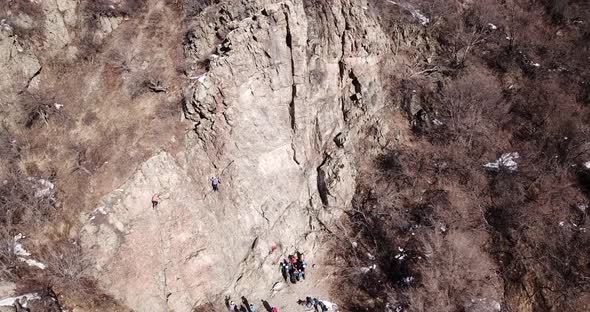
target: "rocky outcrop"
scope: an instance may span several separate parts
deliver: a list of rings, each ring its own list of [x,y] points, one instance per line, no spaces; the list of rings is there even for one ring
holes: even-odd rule
[[[57,53],[63,53],[62,49],[69,45],[73,41],[73,36],[70,29],[76,26],[77,20],[77,1],[73,0],[51,0],[40,2],[44,14],[44,35],[46,39],[44,46]]]
[[[105,197],[95,213],[83,217],[82,241],[86,252],[97,259],[95,274],[104,289],[137,311],[188,311],[196,304],[219,299],[221,294],[238,293],[246,296],[254,292],[271,289],[272,281],[281,277],[276,274],[276,261],[295,249],[309,251],[320,224],[328,224],[350,205],[355,186],[355,146],[364,124],[384,106],[379,75],[381,58],[388,49],[386,36],[364,4],[356,1],[335,1],[330,5],[314,5],[297,1],[254,1],[247,4],[227,3],[210,7],[203,12],[185,38],[185,54],[192,60],[208,64],[206,72],[194,78],[186,93],[184,106],[187,122],[194,123],[195,131],[188,136],[186,150],[177,154],[160,153],[145,162],[128,182]],[[220,193],[211,192],[209,178],[217,174],[222,180]],[[155,209],[151,209],[150,198],[155,193],[162,193],[163,202]],[[271,245],[279,246],[277,253],[268,254]]]
[[[14,28],[5,20],[0,20],[0,68],[2,68],[5,78],[0,80],[0,98],[4,99],[6,106],[0,106],[0,110],[8,114],[15,109],[14,103],[18,94],[28,91],[34,92],[37,88],[39,77],[41,70],[41,64],[26,42],[21,40],[14,32]]]

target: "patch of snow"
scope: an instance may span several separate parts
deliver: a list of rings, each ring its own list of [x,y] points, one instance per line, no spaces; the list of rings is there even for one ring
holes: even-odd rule
[[[406,277],[405,278],[404,276],[403,281],[406,285],[410,285],[414,280],[414,277],[410,276]]]
[[[55,190],[55,185],[51,182],[48,180],[40,178],[38,179],[32,177],[28,177],[27,180],[33,183],[34,183],[33,188],[35,191],[34,197],[39,198],[47,197],[51,198]]]
[[[198,76],[197,80],[201,83],[204,83],[206,81],[207,77],[207,75],[205,74]]]
[[[576,203],[576,208],[580,210],[581,212],[585,212],[588,208],[588,205],[587,204],[579,203],[577,205]]]
[[[358,243],[356,241],[352,241],[351,244],[353,248],[357,248],[358,247]]]
[[[25,236],[21,233],[20,233],[14,237],[13,250],[14,253],[20,261],[25,262],[27,265],[36,267],[43,270],[47,267],[46,265],[34,259],[30,259],[31,253],[26,250],[19,241],[25,238]]]
[[[489,170],[496,171],[500,170],[500,169],[504,168],[510,171],[515,171],[518,167],[518,165],[515,160],[519,158],[519,154],[517,152],[513,152],[511,153],[506,153],[502,154],[500,158],[494,162],[488,163],[483,166],[485,168]]]
[[[511,40],[511,37],[509,36],[506,37],[507,40]]]
[[[398,248],[399,253],[394,257],[394,258],[401,261],[402,260],[407,257],[407,254],[405,253],[403,248],[399,247]]]
[[[540,67],[541,65],[538,63],[532,63],[532,66],[536,67]]]
[[[45,264],[33,259],[28,259],[20,257],[18,259],[23,262],[30,266],[36,267],[42,270],[46,269],[47,267]]]
[[[405,10],[406,10],[416,19],[423,25],[428,25],[426,24],[430,23],[430,19],[424,15],[421,11],[417,9],[412,5],[402,0],[402,2],[397,2],[390,0],[386,0],[390,3],[396,5]]]
[[[434,119],[432,120],[434,125],[439,126],[441,126],[445,124],[438,119]]]
[[[359,268],[360,272],[364,274],[365,274],[371,271],[371,270],[375,270],[376,269],[376,265],[374,263],[372,266],[364,267]]]
[[[62,104],[54,103],[55,108],[58,110],[60,110],[64,105]]]
[[[488,27],[492,30],[496,30],[497,28],[497,26],[491,23],[488,23]]]
[[[28,293],[30,294],[25,294],[20,296],[7,298],[0,300],[0,306],[14,306],[14,305],[17,299],[21,302],[22,306],[26,308],[28,300],[37,300],[42,298],[37,294],[35,293]]]
[[[559,224],[560,227],[562,227],[566,224],[565,223],[564,221],[560,221]]]
[[[374,257],[371,253],[367,253],[368,258],[371,260],[375,260],[375,255]]]
[[[23,257],[26,257],[31,255],[22,245],[19,241],[22,239],[26,238],[25,237],[23,234],[19,233],[14,238],[14,242],[13,251],[15,255]]]
[[[583,164],[586,169],[590,169],[590,161],[588,161]]]

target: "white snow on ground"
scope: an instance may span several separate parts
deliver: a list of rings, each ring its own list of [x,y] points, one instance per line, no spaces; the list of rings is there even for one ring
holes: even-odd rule
[[[0,300],[0,306],[14,306],[15,301],[18,299],[25,308],[28,300],[36,300],[41,299],[39,295],[35,293],[28,293],[30,294],[25,294],[20,296],[7,298]],[[26,301],[24,300],[26,297]]]
[[[518,165],[515,160],[519,158],[519,154],[517,152],[514,152],[510,153],[506,153],[502,154],[500,158],[494,162],[491,162],[484,165],[484,168],[494,171],[501,170],[499,169],[504,168],[510,171],[515,171],[518,167]]]
[[[532,66],[536,67],[540,67],[541,65],[538,63],[533,63]]]
[[[375,270],[377,266],[374,263],[372,266],[366,267],[362,267],[359,269],[361,273],[365,274],[372,270]]]
[[[489,28],[492,30],[496,30],[497,28],[497,26],[491,23],[488,23]]]
[[[34,259],[30,259],[31,253],[26,250],[19,241],[25,238],[25,236],[20,233],[14,237],[13,250],[14,254],[18,257],[19,260],[26,263],[27,265],[36,267],[43,270],[47,267],[46,265]]]
[[[405,253],[403,248],[399,247],[398,248],[398,249],[400,253],[398,253],[395,257],[395,259],[402,260],[408,255]]]
[[[590,169],[590,161],[588,161],[583,164],[586,169]]]
[[[33,266],[38,268],[42,270],[46,269],[47,266],[44,264],[36,260],[32,259],[28,259],[20,257],[19,256],[19,260],[28,264],[29,266]]]
[[[20,242],[18,241],[26,237],[20,233],[14,237],[14,244],[13,251],[15,255],[25,257],[30,256],[30,253],[26,250],[24,248]]]
[[[29,176],[28,180],[35,183],[36,184],[32,187],[35,189],[35,194],[33,195],[37,198],[48,197],[52,196],[55,188],[55,185],[51,182],[45,179],[37,179],[30,177]]]
[[[423,25],[428,25],[426,24],[430,23],[430,19],[421,13],[420,10],[416,9],[413,5],[402,0],[401,2],[397,2],[390,0],[386,0],[390,3],[398,6],[405,10],[406,10],[416,19]]]

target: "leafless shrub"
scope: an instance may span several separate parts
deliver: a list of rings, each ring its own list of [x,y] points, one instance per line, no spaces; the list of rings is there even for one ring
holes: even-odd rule
[[[147,80],[146,80],[144,84],[145,84],[147,88],[148,88],[152,91],[157,93],[161,92],[165,92],[167,91],[167,87],[164,86],[160,80],[154,79],[149,79]]]
[[[44,259],[50,273],[50,277],[54,284],[66,285],[74,289],[82,290],[89,289],[91,285],[90,280],[90,272],[91,262],[83,252],[78,242],[58,242],[45,252]]]
[[[120,73],[129,73],[132,71],[134,62],[136,60],[136,56],[133,52],[133,49],[123,49],[112,53],[109,64]]]
[[[548,12],[553,20],[553,21],[557,22],[561,22],[563,19],[566,13],[566,11],[568,7],[568,0],[544,0],[543,2],[546,7]]]
[[[0,278],[7,280],[16,280],[17,278],[16,270],[19,262],[14,252],[14,236],[13,227],[4,225],[0,229]]]
[[[498,82],[495,78],[484,71],[474,70],[466,73],[458,79],[452,81],[445,89],[442,99],[445,104],[444,109],[444,114],[448,122],[447,126],[450,130],[455,139],[469,149],[481,138],[491,139],[494,128],[497,127],[497,122],[502,120],[502,116],[504,109],[502,92]]]
[[[25,118],[24,123],[27,128],[39,127],[48,125],[51,119],[54,119],[63,121],[66,117],[62,108],[52,97],[26,94],[21,97],[21,103],[23,107]]]

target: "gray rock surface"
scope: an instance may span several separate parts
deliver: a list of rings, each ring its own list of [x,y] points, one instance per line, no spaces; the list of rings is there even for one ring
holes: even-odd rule
[[[41,67],[38,59],[32,52],[29,46],[15,35],[13,27],[4,20],[0,27],[0,68],[2,68],[5,79],[0,79],[0,89],[1,95],[7,97],[16,93],[26,90],[32,78],[39,74]]]

